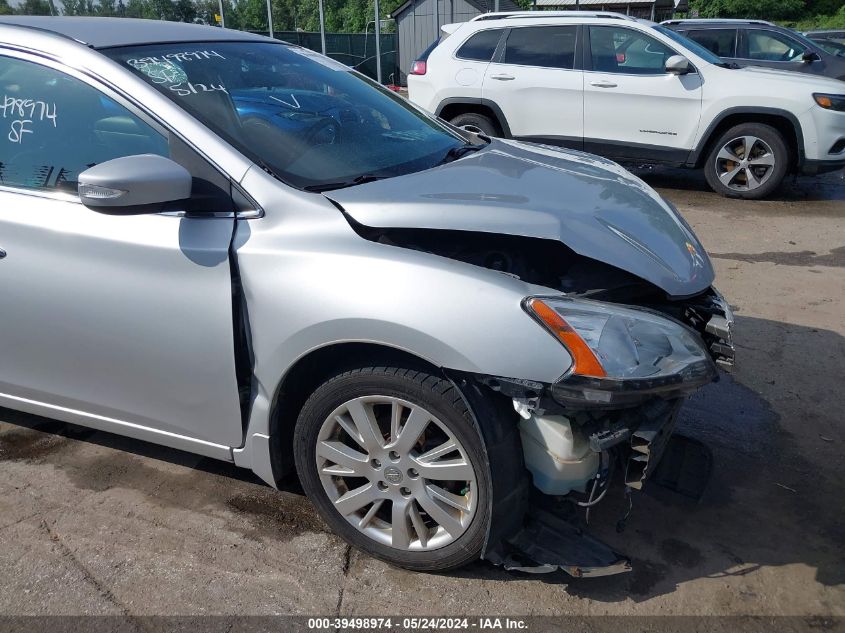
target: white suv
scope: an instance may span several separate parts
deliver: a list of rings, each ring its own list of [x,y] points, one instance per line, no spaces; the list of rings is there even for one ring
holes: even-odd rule
[[[487,13],[467,23],[445,25],[440,43],[428,51],[427,59],[416,62],[407,80],[411,101],[462,128],[492,136],[503,136],[584,150],[625,162],[664,163],[702,169],[712,189],[724,195],[745,198],[762,198],[774,191],[789,172],[818,173],[845,167],[845,82],[760,68],[736,68],[685,37],[660,25],[612,13],[564,12]]]

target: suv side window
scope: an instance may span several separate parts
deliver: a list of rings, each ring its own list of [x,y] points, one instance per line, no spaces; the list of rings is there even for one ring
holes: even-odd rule
[[[683,34],[706,48],[719,57],[731,58],[736,57],[736,43],[737,29],[728,29],[719,29],[691,30]]]
[[[506,42],[503,63],[521,65],[552,68],[570,69],[574,67],[577,26],[514,27],[510,32]]]
[[[481,31],[471,36],[457,51],[456,56],[461,59],[489,62],[492,58],[502,34],[503,29],[493,29]]]
[[[96,164],[119,157],[147,153],[169,156],[167,139],[121,105],[84,82],[58,71],[32,62],[0,56],[0,185],[51,191],[59,190],[75,193],[79,173]]]
[[[748,58],[754,60],[784,62],[799,60],[806,50],[800,43],[785,35],[777,32],[760,29],[750,29],[746,31],[748,46]]]
[[[656,39],[638,31],[622,27],[589,26],[592,69],[600,72],[645,75],[643,74],[665,74],[666,60],[677,53]]]

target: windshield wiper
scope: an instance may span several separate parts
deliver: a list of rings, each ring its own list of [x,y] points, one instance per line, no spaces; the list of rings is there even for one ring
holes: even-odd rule
[[[303,188],[305,191],[314,192],[321,192],[339,189],[387,178],[389,176],[380,176],[372,174],[362,174],[350,180],[330,183],[322,183],[313,185],[309,185]]]
[[[470,152],[476,151],[482,149],[486,145],[479,145],[468,144],[450,148],[443,158],[436,165],[442,165],[458,159]]]

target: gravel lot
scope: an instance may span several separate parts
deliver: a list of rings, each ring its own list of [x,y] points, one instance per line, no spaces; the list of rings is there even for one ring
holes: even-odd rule
[[[685,407],[680,428],[708,443],[715,453],[715,474],[701,503],[690,503],[655,493],[638,495],[625,533],[614,532],[622,499],[599,506],[591,518],[601,536],[634,559],[635,570],[628,575],[576,581],[561,573],[544,576],[509,574],[482,561],[455,574],[418,574],[392,568],[350,549],[327,529],[294,483],[278,494],[243,470],[176,451],[0,409],[0,614],[642,614],[726,614],[845,615],[845,428],[841,419],[845,404],[845,184],[842,172],[789,184],[778,200],[759,202],[728,201],[709,192],[697,174],[670,170],[637,171],[675,203],[700,236],[717,267],[717,284],[737,311],[738,367],[733,375],[701,391]]]

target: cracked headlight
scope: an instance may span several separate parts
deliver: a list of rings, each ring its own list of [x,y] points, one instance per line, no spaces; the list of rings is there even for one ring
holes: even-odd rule
[[[564,298],[529,298],[524,303],[526,310],[567,348],[573,359],[573,366],[560,380],[552,385],[552,396],[562,404],[602,407],[628,406],[651,396],[674,397],[694,390],[717,377],[716,369],[704,344],[698,334],[681,323],[645,310],[626,308],[610,304]]]

